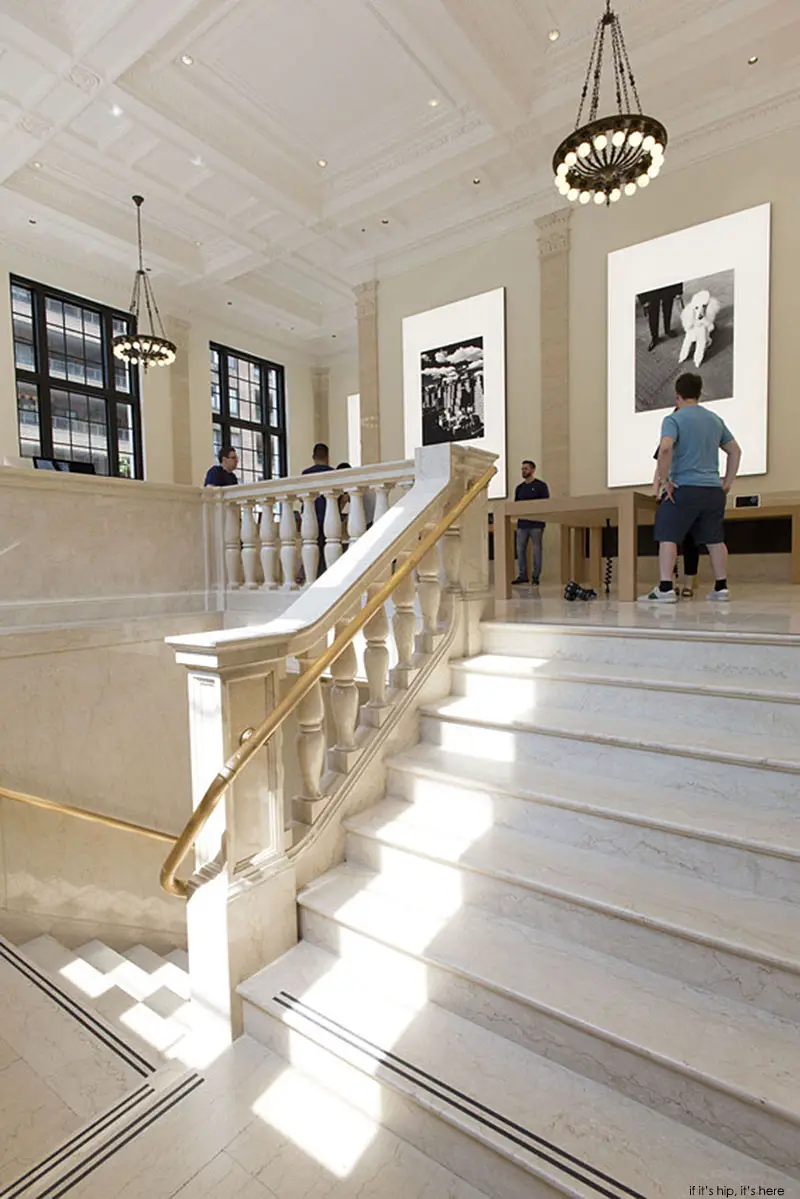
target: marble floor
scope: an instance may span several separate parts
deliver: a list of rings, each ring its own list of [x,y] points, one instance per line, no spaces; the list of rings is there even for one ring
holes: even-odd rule
[[[800,585],[754,583],[733,586],[729,603],[711,603],[705,597],[710,588],[707,584],[701,587],[696,598],[672,605],[621,603],[614,598],[601,596],[590,602],[565,602],[560,586],[542,585],[538,594],[529,586],[514,587],[511,601],[496,603],[495,620],[511,622],[586,625],[623,629],[670,629],[719,633],[724,631],[800,637]],[[639,580],[643,592],[653,583],[650,579]]]

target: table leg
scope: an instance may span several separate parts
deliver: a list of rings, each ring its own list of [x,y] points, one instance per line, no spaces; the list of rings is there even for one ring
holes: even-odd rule
[[[562,584],[569,583],[571,576],[571,551],[570,546],[572,530],[568,524],[562,522],[560,526],[560,560],[561,580]]]
[[[602,541],[603,529],[594,527],[589,530],[590,540],[589,563],[589,585],[600,593],[602,579]]]
[[[618,571],[619,577],[618,600],[622,602],[633,602],[637,597],[637,538],[635,502],[632,493],[620,496],[618,512]]]
[[[791,515],[791,571],[790,576],[792,584],[800,584],[800,509],[794,509]]]
[[[572,529],[571,576],[578,584],[583,584],[585,561],[585,536],[586,530],[581,527]]]
[[[511,581],[513,576],[509,573],[510,543],[510,522],[503,508],[498,505],[494,513],[493,533],[494,537],[494,587],[496,600],[507,600],[511,598]]]

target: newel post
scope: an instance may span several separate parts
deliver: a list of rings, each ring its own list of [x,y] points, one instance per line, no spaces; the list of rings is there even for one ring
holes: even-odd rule
[[[296,943],[295,884],[294,869],[285,856],[285,818],[281,731],[257,753],[226,793],[198,840],[194,862],[191,854],[183,866],[183,877],[192,877],[194,886],[186,904],[190,978],[198,1046],[223,1047],[242,1032],[241,1004],[236,995],[237,985]],[[187,668],[192,808],[196,808],[216,774],[277,703],[284,667],[284,659],[243,661],[211,633],[171,639],[178,663]]]

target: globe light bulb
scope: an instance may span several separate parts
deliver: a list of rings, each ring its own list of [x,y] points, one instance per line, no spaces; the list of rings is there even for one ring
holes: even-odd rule
[[[620,199],[622,194],[620,189],[618,188],[613,188],[609,195],[609,198],[612,203],[616,203]]]
[[[568,168],[574,165],[577,161],[577,154],[573,151],[569,151],[565,157],[565,162]]]
[[[640,188],[644,188],[648,186],[650,182],[650,178],[647,174],[643,174],[638,178],[637,183]]]
[[[635,194],[637,190],[637,186],[634,182],[630,182],[625,186],[624,191],[627,196],[631,196]]]
[[[587,191],[582,191],[580,194],[580,203],[584,205],[588,203],[591,199],[591,194]]]
[[[589,142],[584,142],[579,145],[577,153],[579,157],[585,158],[590,154],[591,150],[591,146]]]
[[[558,187],[558,191],[559,191],[561,195],[566,195],[570,190],[570,185],[566,180],[562,180]]]
[[[556,174],[559,176],[563,176],[567,174],[569,168],[565,160],[558,165]]]
[[[554,177],[554,183],[557,188],[561,185],[562,178],[559,174]]]
[[[643,142],[643,134],[638,130],[634,130],[629,136],[628,140],[630,145],[637,148]]]
[[[647,175],[652,179],[657,177],[660,173],[661,168],[659,164],[653,162],[647,171]]]
[[[578,199],[580,193],[578,189],[572,186],[567,193],[569,200],[573,202]]]
[[[605,134],[599,134],[594,139],[594,146],[596,150],[601,151],[607,146],[608,140]]]
[[[652,148],[653,154],[663,157],[664,153],[664,148],[663,144],[659,142],[655,142]]]
[[[625,133],[621,130],[616,130],[612,136],[612,144],[616,147],[621,147],[625,141]]]
[[[603,205],[606,201],[606,194],[601,191],[597,191],[594,196],[594,201],[596,205]]]
[[[652,135],[648,135],[643,139],[642,146],[645,151],[651,151],[655,144],[655,139]]]

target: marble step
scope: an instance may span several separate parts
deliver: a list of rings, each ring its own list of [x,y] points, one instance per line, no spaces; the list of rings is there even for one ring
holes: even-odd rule
[[[174,995],[185,1001],[190,998],[190,983],[188,971],[188,959],[185,967],[160,955],[143,945],[137,945],[126,951],[124,956],[149,974],[159,990],[171,991]]]
[[[587,622],[580,625],[563,625],[546,623],[487,621],[480,624],[483,653],[538,658],[549,661],[561,658],[589,664],[602,663],[634,668],[644,674],[652,670],[705,672],[710,675],[738,676],[742,684],[757,680],[770,687],[780,680],[791,680],[800,687],[800,635],[697,630],[665,628],[661,629],[593,626]]]
[[[563,658],[553,660],[486,654],[451,666],[454,695],[476,699],[511,718],[527,710],[549,713],[553,708],[587,712],[600,711],[620,718],[683,724],[746,734],[755,733],[796,740],[800,734],[800,684],[780,679],[770,684],[742,680],[735,675],[709,674],[694,670],[659,670],[587,663]]]
[[[347,822],[347,858],[376,873],[373,889],[390,895],[423,892],[432,911],[448,912],[462,903],[471,903],[493,916],[521,921],[546,934],[563,937],[662,974],[793,1020],[800,1011],[800,945],[797,934],[796,906],[723,888],[703,879],[688,879],[588,850],[581,850],[497,826],[477,836],[443,824],[437,827],[419,822],[413,805],[387,799],[368,812]]]
[[[68,1199],[294,1199],[478,1199],[487,1199],[486,1195],[380,1125],[378,1113],[365,1114],[246,1035],[241,1037],[205,1070],[203,1083],[84,1177]]]
[[[467,758],[502,762],[527,760],[544,769],[567,769],[584,772],[587,777],[648,783],[704,795],[709,794],[764,806],[800,806],[800,742],[743,733],[733,737],[725,731],[610,716],[602,712],[527,711],[508,718],[477,699],[451,697],[420,708],[420,739]]]
[[[330,872],[300,894],[303,938],[372,974],[409,1002],[420,995],[561,1065],[614,1088],[634,1100],[793,1176],[800,1177],[796,1148],[800,1137],[800,1030],[797,1025],[552,936],[521,923],[503,919],[454,899],[449,912],[433,906],[428,889],[399,887],[392,897],[376,887],[376,875],[348,864]]]
[[[276,1052],[301,1064],[304,1071],[331,1086],[368,1114],[380,1109],[382,1122],[497,1199],[526,1199],[563,1193],[595,1199],[598,1194],[646,1195],[651,1199],[688,1195],[697,1177],[716,1187],[740,1186],[749,1177],[792,1194],[796,1181],[627,1097],[600,1082],[593,1081],[429,1000],[424,993],[398,992],[391,979],[382,987],[382,974],[305,942],[240,986],[246,1031]]]
[[[800,823],[793,808],[761,807],[757,803],[654,786],[647,781],[634,782],[587,776],[574,770],[543,769],[536,763],[484,761],[448,752],[424,742],[388,761],[388,793],[413,803],[421,821],[446,823],[462,832],[480,834],[497,824],[532,835],[620,857],[642,866],[666,868],[691,878],[709,878],[719,885],[778,900],[800,902]]]

